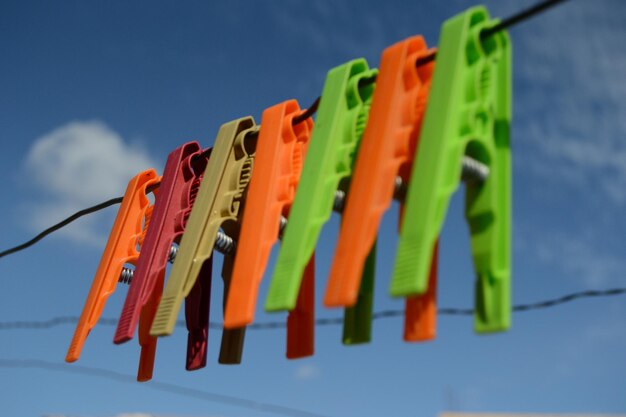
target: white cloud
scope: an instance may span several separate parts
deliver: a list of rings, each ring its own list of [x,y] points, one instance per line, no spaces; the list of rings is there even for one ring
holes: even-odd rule
[[[626,28],[621,22],[618,14],[609,14],[591,2],[581,2],[565,6],[529,24],[528,29],[514,37],[514,47],[518,51],[514,69],[519,88],[515,90],[514,142],[529,152],[520,162],[529,167],[529,171],[556,186],[566,185],[578,191],[596,190],[612,204],[626,205],[626,120],[623,116],[626,112],[626,55],[623,51],[623,43],[626,38]]]
[[[546,264],[555,266],[563,272],[565,276],[574,277],[582,282],[587,288],[604,288],[611,284],[617,284],[626,273],[626,259],[608,253],[605,247],[592,244],[593,240],[584,234],[542,233],[540,238],[534,238],[532,248],[526,246],[526,250],[532,250],[535,258]]]
[[[577,320],[577,330],[575,334],[569,335],[562,340],[563,344],[557,349],[560,353],[555,363],[559,376],[570,378],[580,376],[581,363],[587,362],[588,358],[601,356],[603,351],[622,351],[626,346],[626,323],[623,319],[625,311],[623,303],[618,300],[606,299],[602,308],[601,316],[592,316]],[[602,368],[611,368],[611,364],[605,361],[597,363],[596,372],[603,373]],[[590,374],[586,376],[593,378]]]
[[[303,364],[296,369],[295,374],[296,379],[303,380],[310,380],[319,377],[321,373],[318,367],[314,365],[308,364]]]
[[[124,414],[119,414],[114,417],[166,417],[168,416],[143,413],[122,413]],[[53,414],[55,415],[47,415],[44,417],[69,417],[71,416]],[[216,417],[220,417],[218,416],[213,416]],[[173,417],[175,416],[170,416]]]
[[[29,180],[39,198],[29,201],[25,209],[29,214],[30,227],[34,232],[48,227],[80,209],[123,194],[129,179],[142,170],[156,166],[146,151],[137,145],[126,143],[121,136],[101,121],[74,121],[53,130],[36,139],[30,149],[23,164]],[[76,242],[101,245],[104,238],[97,229],[99,214],[94,214],[61,230],[57,233]]]
[[[127,413],[123,414],[120,414],[115,417],[154,417],[156,416],[152,414],[140,413]]]

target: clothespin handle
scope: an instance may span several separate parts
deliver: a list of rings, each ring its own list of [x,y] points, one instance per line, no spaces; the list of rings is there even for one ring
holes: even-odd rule
[[[148,188],[158,184],[160,178],[152,168],[138,174],[129,181],[100,262],[65,359],[68,363],[76,361],[79,357],[88,334],[100,318],[108,297],[114,292],[123,268],[125,264],[135,264],[138,257],[137,243],[143,235],[142,230],[142,223],[148,224],[152,206],[146,194]]]

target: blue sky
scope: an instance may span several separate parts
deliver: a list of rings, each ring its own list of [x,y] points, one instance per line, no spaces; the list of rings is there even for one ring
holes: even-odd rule
[[[406,2],[394,1],[272,1],[264,2],[66,2],[62,3],[3,1],[0,5],[0,179],[4,192],[0,204],[0,246],[4,248],[23,241],[76,210],[122,194],[129,177],[149,165],[161,170],[168,153],[185,141],[197,140],[208,147],[222,123],[249,114],[259,120],[264,108],[293,97],[306,107],[320,92],[327,69],[361,56],[376,67],[384,47],[413,34],[423,34],[430,45],[436,45],[440,25],[445,19],[475,4],[467,0]],[[436,341],[420,345],[402,343],[400,318],[376,321],[371,345],[342,347],[340,326],[318,328],[315,357],[297,362],[284,359],[284,330],[248,332],[242,366],[218,366],[219,332],[210,334],[209,366],[193,374],[184,370],[186,336],[182,328],[159,343],[154,380],[337,416],[435,416],[440,410],[626,413],[626,296],[582,301],[548,310],[515,314],[510,332],[487,336],[474,335],[470,318],[440,316]],[[514,55],[514,117],[511,130],[514,162],[514,302],[523,303],[555,297],[572,291],[626,286],[626,249],[626,117],[626,3],[618,0],[572,1],[511,31]],[[79,315],[115,214],[114,208],[81,220],[26,251],[0,260],[0,321],[33,320]],[[133,411],[167,415],[240,417],[273,415],[156,391],[146,385],[36,369],[1,369],[3,414],[17,417],[46,415],[107,416]],[[473,299],[473,275],[461,190],[454,196],[441,239],[439,304],[445,307],[470,307]],[[0,359],[36,359],[62,363],[74,326],[64,325],[45,330],[5,330],[0,333]],[[88,339],[78,364],[134,374],[138,357],[136,341],[120,346],[112,345],[113,326],[97,326]],[[388,297],[387,290],[394,257],[396,206],[383,220],[377,272],[375,309],[402,308],[402,302]],[[337,216],[324,229],[318,245],[318,294],[322,294],[338,228]],[[507,16],[534,1],[486,1],[493,16]],[[119,287],[102,316],[116,318],[120,311],[127,288]],[[320,308],[318,317],[337,317],[340,312]],[[259,322],[284,317],[258,313]],[[214,301],[212,319],[220,319],[219,303]],[[222,292],[220,279],[214,280],[214,296]]]

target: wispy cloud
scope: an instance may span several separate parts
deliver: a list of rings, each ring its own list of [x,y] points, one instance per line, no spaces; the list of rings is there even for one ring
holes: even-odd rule
[[[167,417],[169,416],[163,415],[152,414],[144,413],[122,413],[124,414],[119,414],[113,417]],[[75,417],[63,414],[53,414],[51,415],[46,415],[43,417]],[[221,417],[216,415],[215,415],[211,417]],[[173,417],[175,416],[170,416]]]
[[[317,366],[310,364],[303,364],[296,369],[295,374],[296,379],[301,380],[309,380],[317,378],[321,375],[321,371]]]
[[[626,205],[626,120],[623,116],[626,112],[626,54],[621,53],[626,36],[626,28],[620,20],[620,13],[607,14],[590,2],[582,2],[573,7],[565,6],[533,23],[515,45],[518,55],[524,57],[515,62],[517,82],[516,97],[515,141],[529,144],[530,158],[524,157],[524,163],[532,173],[546,180],[547,184],[567,186],[580,191],[592,189],[601,192],[612,204]],[[620,2],[613,2],[614,7],[624,7]],[[548,36],[552,41],[544,42]]]
[[[523,232],[521,236],[517,234],[517,249],[530,255],[529,259],[534,259],[538,262],[561,271],[563,275],[581,284],[586,288],[605,288],[611,285],[616,285],[623,282],[623,278],[626,274],[626,259],[622,256],[618,256],[607,250],[606,246],[595,244],[597,238],[593,236],[593,231],[589,229],[569,232],[548,232],[544,230],[540,232]]]
[[[407,18],[411,13],[398,17],[394,11],[385,9],[374,11],[367,7],[356,8],[347,3],[328,0],[307,3],[287,2],[278,3],[272,2],[268,3],[274,23],[294,42],[298,44],[303,53],[316,58],[309,64],[301,77],[290,82],[294,94],[298,96],[317,91],[321,88],[326,72],[330,69],[329,65],[338,65],[351,59],[362,57],[368,58],[370,67],[376,67],[381,52],[390,42],[399,40],[401,35],[397,33],[397,18]],[[358,24],[344,24],[347,22],[358,22]],[[306,45],[306,49],[301,49],[301,45]]]
[[[623,304],[617,301],[604,306],[602,310],[609,312],[597,317],[578,319],[578,332],[562,340],[563,344],[559,351],[558,359],[554,362],[558,372],[557,376],[569,378],[580,376],[581,363],[588,362],[588,358],[606,350],[622,351],[626,346],[626,323],[623,319],[625,311]],[[598,362],[593,372],[603,373],[601,368],[610,368],[611,364]],[[587,370],[585,377],[593,378]]]
[[[25,208],[29,214],[29,227],[34,231],[38,231],[59,221],[73,212],[115,196],[122,195],[130,178],[143,169],[156,166],[146,151],[138,145],[125,142],[121,136],[101,121],[74,121],[53,130],[36,139],[30,149],[23,164],[25,171],[37,198],[27,202]],[[97,228],[99,215],[95,214],[62,230],[58,234],[79,243],[101,244],[103,238]]]

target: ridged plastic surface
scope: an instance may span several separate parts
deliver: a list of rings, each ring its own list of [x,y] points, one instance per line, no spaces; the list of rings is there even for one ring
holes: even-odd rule
[[[313,126],[313,121],[309,118],[295,125],[293,119],[303,113],[296,100],[289,100],[266,109],[263,113],[254,163],[254,172],[249,184],[236,257],[226,305],[224,324],[225,328],[236,328],[245,326],[253,321],[260,282],[266,269],[272,247],[278,239],[281,215],[287,217],[298,185]],[[290,314],[287,321],[287,358],[296,358],[309,356],[313,353],[314,333],[314,289],[301,289],[295,309]],[[305,268],[303,281],[307,287],[314,287],[314,260],[312,256],[309,267]]]
[[[382,55],[380,70],[376,82],[369,119],[360,146],[344,211],[336,249],[330,271],[324,302],[327,307],[352,306],[356,302],[365,261],[375,241],[382,215],[389,207],[393,198],[395,177],[402,173],[406,176],[413,161],[433,70],[433,63],[416,68],[415,61],[431,53],[422,37],[416,36],[387,47]],[[407,183],[409,178],[402,178]]]
[[[344,343],[363,343],[370,340],[373,293],[373,282],[362,282],[361,277],[372,261],[369,255],[376,238],[381,219],[393,199],[395,178],[400,176],[404,183],[408,183],[412,164],[418,151],[419,135],[428,99],[434,63],[416,66],[416,62],[434,53],[421,36],[413,36],[388,47],[383,52],[369,115],[351,181],[335,253],[331,267],[324,302],[327,307],[347,306],[344,323]],[[435,290],[407,299],[407,307],[405,315],[405,335],[428,334],[427,329],[434,329],[436,316],[432,314],[423,315],[432,309],[419,308],[420,305],[435,305]]]
[[[437,68],[434,73],[429,103],[422,129],[418,155],[413,167],[405,205],[408,214],[403,222],[391,288],[392,295],[402,297],[426,292],[433,250],[448,208],[450,197],[457,187],[463,155],[467,154],[489,166],[490,176],[481,184],[468,184],[466,195],[466,215],[470,228],[472,253],[477,277],[475,300],[475,329],[479,332],[501,331],[510,327],[511,215],[511,164],[509,138],[509,126],[511,115],[511,55],[508,35],[503,30],[484,40],[480,39],[480,31],[497,23],[490,19],[485,7],[475,7],[446,21],[442,28],[437,56]]]
[[[217,233],[220,228],[228,235],[236,239],[239,233],[240,223],[246,189],[251,177],[257,138],[256,133],[258,129],[252,117],[245,117],[225,124],[220,128],[193,208],[187,223],[187,231],[181,240],[179,254],[173,266],[168,280],[150,332],[154,337],[172,334],[183,299],[189,295],[198,280],[205,263],[212,255]],[[226,329],[221,336],[223,340],[230,338],[232,334]],[[231,262],[228,257],[233,255],[226,256],[224,263]],[[225,280],[231,275],[222,273]]]
[[[360,87],[359,82],[364,79],[374,77],[378,71],[369,69],[365,59],[357,59],[337,67],[329,71],[322,94],[314,130],[304,164],[302,175],[290,213],[265,305],[266,310],[273,311],[294,309],[300,289],[303,272],[313,253],[322,226],[329,218],[332,211],[335,190],[339,188],[341,180],[351,175],[354,159],[366,120],[374,87],[372,83]]]
[[[311,118],[293,127],[292,119],[302,113],[295,100],[290,100],[268,108],[263,113],[255,162],[254,174],[250,182],[237,252],[239,256],[235,262],[233,276],[225,316],[224,324],[226,328],[234,328],[246,325],[253,321],[259,286],[267,265],[272,246],[278,239],[281,214],[287,217],[296,192],[313,125]]]
[[[200,156],[202,150],[197,142],[188,142],[169,154],[151,219],[128,293],[120,317],[114,338],[114,343],[122,343],[131,339],[139,321],[139,341],[143,349],[140,361],[138,379],[144,381],[151,379],[157,339],[148,334],[161,296],[170,249],[173,243],[179,241],[185,229],[184,218],[187,211],[192,207],[195,188],[206,164],[206,159]]]
[[[146,189],[152,185],[158,183],[160,179],[154,169],[149,169],[138,174],[129,181],[97,270],[90,290],[65,359],[68,363],[78,360],[88,334],[98,321],[109,296],[114,292],[124,264],[135,264],[139,255],[136,244],[141,242],[148,225],[152,206],[146,194]]]

